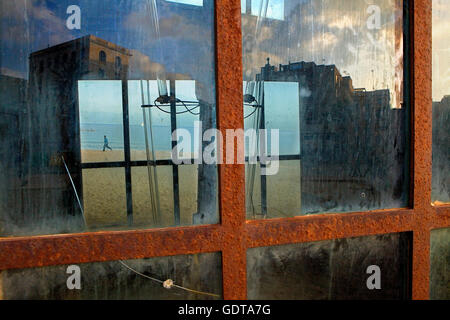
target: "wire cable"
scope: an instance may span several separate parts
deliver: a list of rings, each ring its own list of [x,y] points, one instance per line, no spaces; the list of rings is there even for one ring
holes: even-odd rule
[[[188,108],[186,104],[182,101],[178,99],[177,99],[178,101],[176,102],[181,102],[183,106],[186,110],[184,111],[176,112],[175,114],[179,115],[180,114],[190,113],[193,115],[198,115],[201,113],[193,113],[192,111],[198,108],[199,108],[200,105],[198,103],[195,107],[191,108]],[[167,114],[171,114],[171,112],[166,110],[162,109],[163,105],[158,105],[155,100],[153,105],[150,107],[155,107],[162,112],[166,113]],[[169,105],[166,106],[169,107]]]
[[[217,294],[200,291],[173,284],[172,286],[182,290],[197,294],[210,296],[218,298],[221,298],[221,296]],[[148,276],[134,269],[121,260],[118,260],[124,267],[133,272],[143,277],[156,282],[162,284],[165,282],[163,281],[153,277]]]
[[[61,155],[61,157],[67,173],[69,177],[70,181],[76,197],[80,210],[82,214],[84,225],[85,226],[87,225],[86,222],[84,211],[79,197],[73,180],[68,167],[65,161],[64,156]]]

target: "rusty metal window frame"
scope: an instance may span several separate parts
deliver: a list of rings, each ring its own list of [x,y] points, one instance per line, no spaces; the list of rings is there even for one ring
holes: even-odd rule
[[[431,51],[432,35],[431,31],[432,15],[431,0],[404,0],[410,3],[409,20],[410,61],[409,98],[411,107],[410,138],[411,143],[410,174],[411,202],[408,208],[380,210],[352,213],[332,214],[252,221],[246,221],[245,202],[245,178],[244,165],[219,165],[219,186],[221,223],[216,225],[168,228],[133,231],[119,231],[9,238],[0,238],[0,270],[67,264],[146,258],[187,254],[218,252],[222,253],[223,295],[224,299],[247,299],[246,252],[248,248],[402,232],[410,232],[412,236],[412,299],[429,299],[430,249],[430,230],[450,227],[450,205],[436,206],[431,205],[432,95],[431,87],[432,58]],[[217,117],[218,127],[225,136],[225,129],[243,128],[242,95],[242,53],[240,0],[216,0],[215,14],[216,28],[216,61]]]

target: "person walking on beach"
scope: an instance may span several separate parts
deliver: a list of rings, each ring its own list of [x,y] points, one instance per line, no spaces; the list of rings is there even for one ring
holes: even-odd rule
[[[107,138],[105,134],[104,139],[103,153],[107,147],[109,150],[113,150],[112,149],[109,145],[108,139]]]

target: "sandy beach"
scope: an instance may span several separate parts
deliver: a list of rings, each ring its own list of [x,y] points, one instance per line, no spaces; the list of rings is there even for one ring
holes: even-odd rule
[[[89,229],[94,230],[98,229],[127,227],[126,193],[125,184],[125,168],[102,168],[100,169],[83,169],[83,202],[86,221]],[[174,226],[172,166],[158,166],[157,173],[161,214],[160,219],[160,224],[155,224],[153,220],[153,213],[150,199],[148,171],[147,167],[132,167],[132,186],[133,218],[135,226],[144,228],[153,227],[165,227]],[[181,225],[192,225],[192,215],[197,211],[197,165],[179,166],[180,202]],[[82,157],[84,162],[102,162],[123,161],[123,151],[83,150]],[[146,152],[132,150],[132,160],[146,160]],[[170,152],[160,152],[156,154],[157,159],[170,159]]]
[[[89,230],[95,230],[110,228],[127,228],[125,181],[125,168],[103,168],[99,169],[83,169],[83,201],[86,220]],[[161,213],[159,225],[154,224],[152,216],[152,210],[149,193],[148,167],[132,167],[132,185],[133,217],[136,228],[165,227],[174,226],[172,166],[158,166],[157,171]],[[300,163],[296,161],[282,161],[277,175],[267,177],[268,205],[269,217],[282,217],[300,213]],[[182,225],[191,225],[193,217],[197,210],[197,191],[198,165],[181,165],[179,169],[180,199],[180,213]],[[123,161],[123,151],[115,150],[111,151],[91,150],[82,150],[82,157],[84,162],[100,162]],[[258,215],[261,211],[259,168],[257,168],[253,194],[254,212]],[[132,150],[132,160],[145,160],[147,155],[145,151]],[[157,159],[170,159],[170,152],[160,152],[156,154]],[[253,209],[249,204],[248,209],[248,217],[253,218]]]

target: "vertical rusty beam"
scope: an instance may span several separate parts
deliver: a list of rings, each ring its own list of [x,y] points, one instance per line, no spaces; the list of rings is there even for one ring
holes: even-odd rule
[[[215,9],[216,37],[216,53],[217,113],[218,127],[226,142],[226,129],[243,128],[243,113],[242,64],[241,19],[240,0],[217,0]],[[246,299],[246,258],[245,235],[245,170],[243,164],[224,164],[219,166],[219,185],[221,221],[224,233],[222,252],[223,274],[223,290],[225,299]],[[220,157],[225,158],[225,142],[219,147],[221,151]],[[235,143],[235,158],[237,152]]]
[[[431,25],[432,21],[431,0],[415,0],[413,11],[413,68],[412,72],[413,104],[413,119],[412,126],[413,148],[413,204],[415,220],[413,234],[413,264],[412,268],[413,276],[413,299],[429,299],[430,245],[430,222],[435,214],[431,206],[431,183],[432,153],[431,149],[432,141],[432,65],[431,52],[432,34]]]
[[[425,228],[420,227],[420,229],[413,231],[413,262],[412,269],[413,275],[412,290],[413,300],[429,300],[429,287],[430,279],[429,281],[430,267],[430,231]]]

